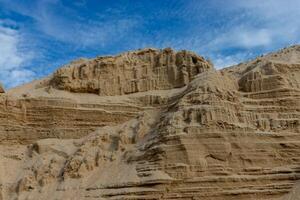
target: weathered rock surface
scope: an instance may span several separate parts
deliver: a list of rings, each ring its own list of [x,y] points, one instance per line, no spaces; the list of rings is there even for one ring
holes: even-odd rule
[[[239,199],[294,200],[299,199],[300,165],[300,46],[292,47],[261,57],[249,62],[218,71],[205,59],[187,51],[176,52],[170,49],[159,50],[149,49],[126,53],[113,57],[101,57],[89,60],[79,60],[58,70],[51,77],[16,88],[0,95],[0,199],[199,199],[216,200]]]
[[[189,83],[194,77],[196,75],[213,67],[202,57],[188,51],[184,51],[176,52],[168,48],[163,50],[148,49],[132,52],[124,53],[114,57],[100,57],[90,60],[86,60],[82,59],[74,62],[56,71],[50,83],[53,87],[74,92],[84,92],[95,93],[104,96],[110,96],[128,94],[138,92],[143,92],[153,90],[169,89],[182,87]]]
[[[5,91],[3,86],[0,82],[0,93],[5,93]]]

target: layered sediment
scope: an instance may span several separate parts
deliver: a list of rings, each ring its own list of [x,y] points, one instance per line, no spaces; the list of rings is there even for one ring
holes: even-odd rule
[[[188,51],[184,51],[176,52],[169,48],[160,51],[153,49],[145,49],[137,51],[125,53],[115,56],[100,57],[90,60],[86,60],[82,59],[72,63],[56,71],[50,83],[53,87],[74,92],[82,92],[95,93],[101,96],[108,96],[121,95],[154,90],[162,90],[182,87],[189,83],[196,75],[212,67],[203,57],[202,57]]]
[[[235,66],[220,70],[215,70],[211,63],[192,52],[183,51],[147,49],[124,53],[117,56],[101,57],[87,60],[81,59],[59,69],[50,77],[8,91],[1,95],[0,117],[0,199],[208,199],[221,200],[238,199],[245,200],[256,199],[277,200],[298,199],[297,190],[300,178],[300,46],[294,46]]]

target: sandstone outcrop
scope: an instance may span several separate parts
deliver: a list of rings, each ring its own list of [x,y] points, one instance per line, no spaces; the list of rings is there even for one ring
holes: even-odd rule
[[[161,50],[151,49],[146,49],[132,52],[124,53],[114,57],[110,56],[104,57],[100,57],[90,60],[86,60],[82,59],[74,62],[56,71],[50,83],[53,87],[74,92],[84,92],[95,93],[104,96],[110,96],[119,95],[156,90],[169,89],[182,87],[189,83],[196,75],[213,67],[202,57],[188,51],[184,51],[176,52],[169,48]]]
[[[5,91],[3,86],[0,82],[0,93],[5,93]]]
[[[300,177],[300,46],[293,46],[248,62],[217,71],[210,63],[200,56],[188,51],[176,52],[170,49],[159,50],[149,49],[126,53],[113,57],[103,57],[87,60],[81,59],[59,69],[50,77],[11,90],[1,96],[0,107],[0,199],[175,199],[190,199],[225,200],[234,199],[295,200],[300,197],[298,192]]]

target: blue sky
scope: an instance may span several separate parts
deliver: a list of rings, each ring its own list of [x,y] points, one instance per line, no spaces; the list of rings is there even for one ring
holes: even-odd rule
[[[212,60],[217,68],[225,67],[292,44],[300,44],[300,0],[165,0],[33,0],[0,0],[0,80],[7,89],[47,75],[62,65],[74,59],[81,57],[94,57],[98,55],[109,55],[131,50],[148,47],[162,48],[171,47],[178,50],[183,49],[191,50]]]

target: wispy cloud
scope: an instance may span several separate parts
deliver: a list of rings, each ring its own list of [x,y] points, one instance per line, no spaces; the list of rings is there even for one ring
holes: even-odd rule
[[[222,68],[227,67],[238,64],[242,62],[247,61],[247,59],[252,58],[254,55],[250,52],[248,53],[237,53],[233,55],[228,55],[216,54],[212,55],[213,60],[214,62],[214,66],[218,69]]]
[[[142,0],[133,2],[129,0],[116,1],[80,0],[76,1],[56,0],[24,0],[20,1],[0,0],[0,14],[4,9],[7,20],[16,15],[16,19],[4,22],[11,26],[1,25],[0,33],[4,44],[1,50],[6,52],[0,59],[0,64],[6,62],[5,66],[10,66],[5,72],[10,76],[19,77],[20,82],[44,75],[51,72],[60,65],[76,57],[86,56],[90,57],[101,54],[113,54],[123,51],[146,47],[152,47],[163,48],[168,46],[178,49],[189,49],[210,58],[214,62],[216,67],[219,68],[238,63],[266,52],[274,50],[300,41],[300,0],[251,0],[247,1],[235,0],[222,1],[218,0],[178,0],[150,1]],[[16,81],[9,80],[4,74],[0,79],[6,78],[4,82],[9,87],[16,85]],[[30,57],[29,49],[34,52],[34,58]],[[26,42],[26,51],[22,46]],[[27,70],[22,76],[21,70]],[[13,68],[19,72],[12,73]]]
[[[0,80],[4,82],[7,87],[12,87],[23,83],[27,81],[32,79],[35,75],[33,71],[23,68],[22,65],[27,62],[31,60],[32,53],[28,52],[22,50],[21,43],[22,39],[20,35],[18,31],[10,26],[14,25],[12,21],[8,20],[0,20],[0,45],[1,43],[0,50],[0,69],[1,71],[0,76]]]
[[[60,42],[69,43],[79,48],[84,48],[94,46],[105,46],[109,43],[115,42],[125,37],[130,31],[132,29],[136,28],[138,24],[138,18],[128,17],[126,18],[114,16],[115,15],[110,16],[110,13],[104,13],[110,10],[103,10],[102,18],[95,17],[91,19],[80,15],[77,10],[66,6],[59,0],[52,1],[46,0],[35,0],[30,2],[30,6],[11,1],[4,0],[4,5],[13,11],[33,19],[36,30],[39,31]],[[81,7],[85,5],[85,1],[79,1],[74,4]]]
[[[267,1],[253,0],[249,1],[231,0],[227,1],[211,0],[205,8],[208,9],[217,16],[216,18],[211,18],[212,22],[216,24],[207,31],[213,36],[211,37],[207,37],[206,42],[202,43],[205,53],[212,57],[217,67],[223,67],[228,66],[228,63],[237,63],[243,60],[248,59],[269,51],[273,51],[284,46],[299,43],[300,39],[300,0],[288,0],[284,1],[278,0],[265,0]],[[199,17],[201,20],[202,14],[198,11],[203,10],[203,7],[194,6],[192,10],[199,13]],[[193,1],[190,6],[197,4],[197,1]],[[197,14],[195,12],[193,17],[197,18]]]
[[[223,49],[228,48],[226,49],[233,48],[241,48],[248,49],[270,45],[272,42],[272,36],[273,38],[272,32],[269,31],[271,30],[263,29],[255,29],[239,27],[235,27],[230,30],[229,31],[222,34],[221,34],[205,46],[208,48],[212,50]]]
[[[17,46],[19,41],[19,37],[17,31],[14,30],[9,28],[4,27],[0,25],[0,39],[1,47],[0,52],[1,50],[0,64],[4,70],[11,69],[18,67],[23,61],[24,59],[22,55],[18,51]]]
[[[44,75],[44,71],[51,71],[75,55],[77,51],[87,51],[95,48],[100,49],[104,49],[115,45],[132,33],[134,28],[138,28],[139,18],[135,17],[126,17],[111,15],[112,10],[108,9],[102,10],[101,15],[93,12],[94,17],[81,15],[76,9],[65,5],[63,1],[59,0],[35,0],[28,2],[19,2],[7,0],[0,0],[0,6],[6,10],[26,18],[25,22],[17,22],[7,19],[3,19],[0,25],[0,49],[1,53],[0,58],[1,72],[0,79],[8,89],[10,88]],[[80,10],[84,9],[86,1],[78,1],[74,6]],[[7,26],[8,20],[10,24],[15,23],[14,26],[18,26],[23,27],[20,29],[11,26]],[[52,68],[52,70],[46,69],[42,70],[41,67],[47,67]],[[71,51],[74,55],[65,55]],[[22,48],[26,45],[26,51]],[[61,57],[54,58],[56,55]],[[35,57],[32,56],[34,51]]]
[[[271,0],[261,1],[257,0],[247,1],[242,1],[234,0],[235,5],[235,10],[239,10],[242,12],[246,12],[250,22],[251,22],[250,26],[261,28],[262,27],[266,30],[268,30],[275,40],[271,45],[275,45],[280,42],[285,43],[289,41],[294,41],[300,38],[300,31],[299,33],[300,25],[300,21],[298,20],[300,17],[300,0],[287,0],[283,1],[279,0]]]

